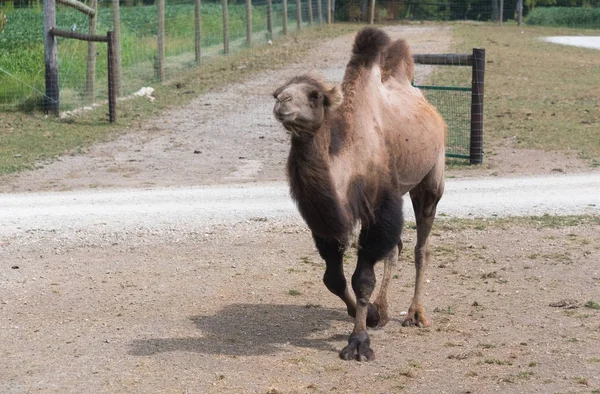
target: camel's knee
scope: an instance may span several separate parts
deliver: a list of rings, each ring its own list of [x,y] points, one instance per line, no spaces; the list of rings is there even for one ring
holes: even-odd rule
[[[323,277],[323,282],[329,291],[338,296],[342,298],[347,288],[347,282],[342,271],[341,273],[336,270],[327,268]]]
[[[415,264],[417,268],[419,268],[425,265],[429,259],[430,253],[429,247],[427,245],[423,246],[419,246],[415,247],[414,253],[415,255]]]
[[[329,262],[342,259],[345,249],[345,245],[336,240],[329,239],[323,238],[313,233],[313,238],[317,249],[321,257],[327,262]]]
[[[361,264],[360,261],[352,277],[352,287],[357,299],[357,303],[365,305],[368,304],[371,295],[375,287],[376,280],[373,264]]]

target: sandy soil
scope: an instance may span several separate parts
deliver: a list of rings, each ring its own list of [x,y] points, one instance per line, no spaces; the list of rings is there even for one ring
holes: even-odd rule
[[[414,230],[408,228],[405,235],[406,246],[391,291],[393,319],[385,328],[371,331],[377,359],[371,363],[344,362],[337,357],[353,325],[341,304],[321,283],[323,268],[303,223],[262,216],[202,226],[192,212],[187,219],[189,226],[139,226],[115,228],[98,223],[92,232],[74,225],[66,230],[31,228],[17,235],[0,236],[0,393],[274,393],[509,392],[590,392],[600,387],[600,311],[584,306],[590,299],[600,303],[600,225],[547,228],[515,224],[502,227],[482,224],[473,230],[451,224],[437,226],[432,240],[433,260],[427,274],[425,305],[434,325],[428,329],[401,328],[399,314],[409,306],[415,274],[411,264]],[[326,42],[307,62],[196,99],[186,108],[175,109],[115,141],[95,146],[82,156],[68,156],[41,169],[1,181],[0,192],[54,191],[123,188],[143,189],[282,180],[288,139],[272,118],[270,92],[292,74],[311,68],[321,69],[330,79],[339,79],[350,49],[351,36]],[[495,147],[483,168],[451,172],[456,177],[498,174],[549,174],[555,167],[578,173],[586,165],[565,155],[554,156]],[[408,37],[416,53],[444,52],[451,40],[447,28],[390,28],[391,33]],[[531,159],[527,164],[514,164],[509,153]],[[562,300],[565,306],[549,306]]]

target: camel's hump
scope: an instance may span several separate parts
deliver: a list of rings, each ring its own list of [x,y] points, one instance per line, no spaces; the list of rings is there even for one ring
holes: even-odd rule
[[[390,37],[383,31],[379,29],[371,27],[367,27],[360,30],[356,35],[352,52],[353,54],[351,61],[352,63],[366,67],[370,67],[377,60],[379,55],[390,43]]]

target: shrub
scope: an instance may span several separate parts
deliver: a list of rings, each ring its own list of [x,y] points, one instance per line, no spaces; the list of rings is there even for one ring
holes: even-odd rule
[[[531,25],[568,27],[596,29],[600,28],[600,8],[572,7],[538,7],[529,12],[527,19],[527,24]]]

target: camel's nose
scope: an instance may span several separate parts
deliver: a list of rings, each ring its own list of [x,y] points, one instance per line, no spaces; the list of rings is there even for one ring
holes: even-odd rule
[[[277,96],[276,100],[280,103],[283,103],[292,100],[292,96],[290,93],[286,92],[283,92]]]

